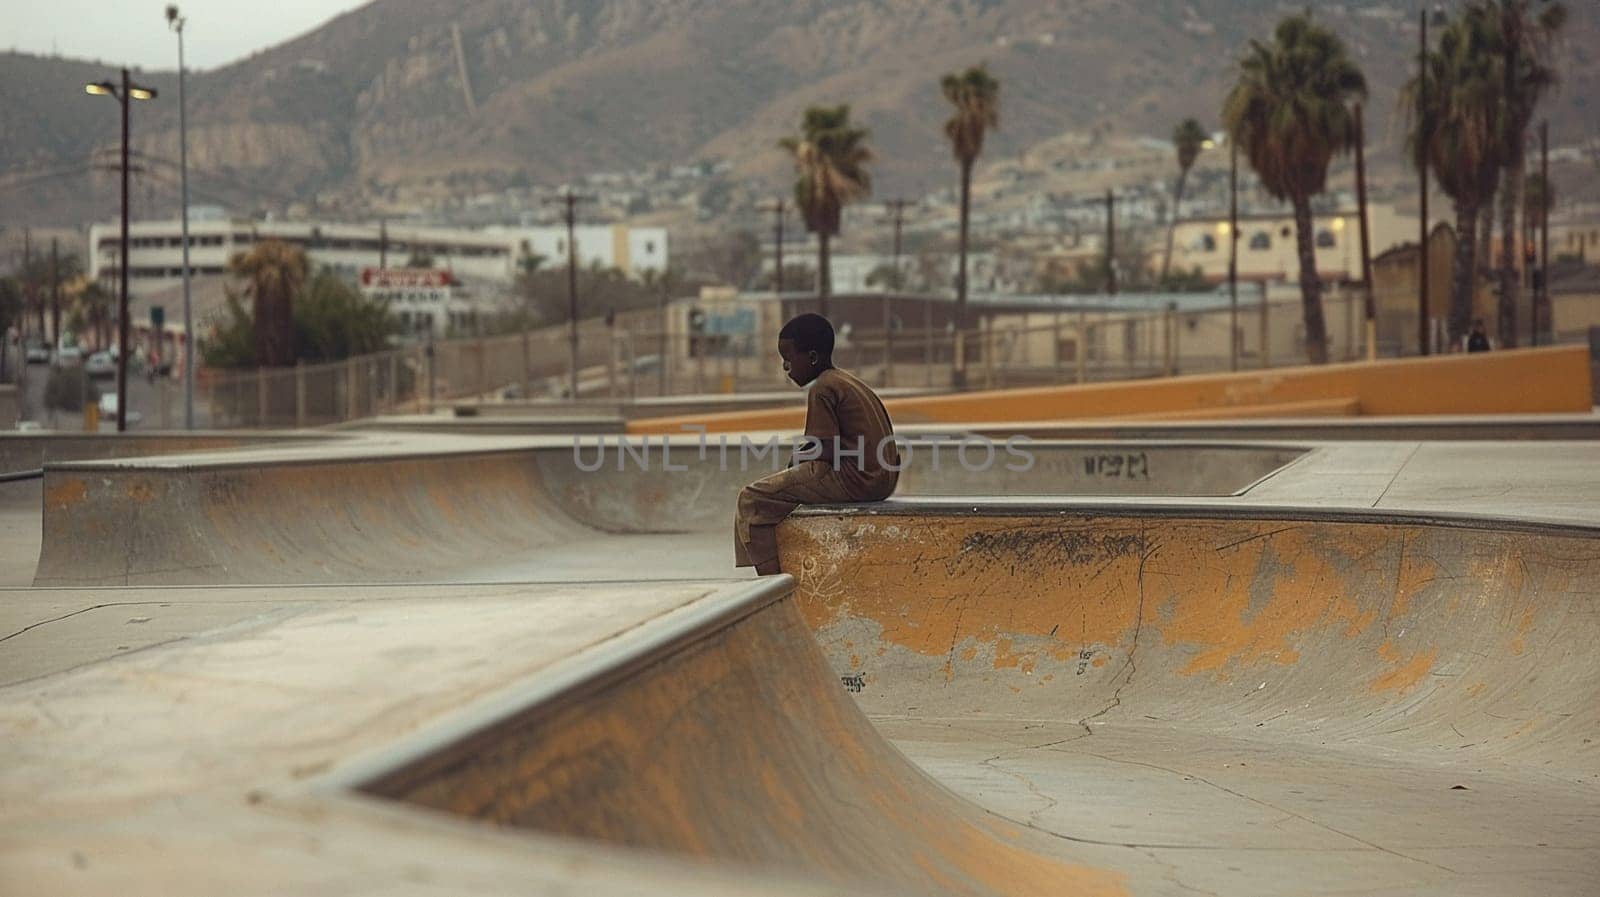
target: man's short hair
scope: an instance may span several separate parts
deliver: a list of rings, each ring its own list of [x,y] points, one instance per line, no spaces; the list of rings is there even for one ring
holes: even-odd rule
[[[806,313],[793,318],[784,325],[779,334],[779,340],[791,340],[800,352],[816,351],[821,357],[830,357],[834,347],[835,336],[833,328],[827,319],[816,313]]]

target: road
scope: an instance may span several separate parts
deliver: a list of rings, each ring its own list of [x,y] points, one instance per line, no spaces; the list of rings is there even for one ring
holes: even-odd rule
[[[154,383],[130,370],[129,389],[129,409],[138,419],[129,421],[129,429],[157,430],[162,429],[181,429],[183,425],[183,398],[181,380],[163,378]],[[23,373],[23,405],[20,419],[36,421],[45,429],[78,431],[83,429],[82,413],[45,408],[44,395],[50,372],[49,365],[30,364]],[[103,394],[115,390],[115,378],[92,381]],[[197,425],[204,426],[208,416],[206,408],[196,405]],[[101,419],[101,431],[115,431],[115,420]]]

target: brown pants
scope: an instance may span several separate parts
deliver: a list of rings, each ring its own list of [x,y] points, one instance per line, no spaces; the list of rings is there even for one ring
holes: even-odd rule
[[[824,461],[808,461],[764,477],[741,490],[738,497],[735,522],[735,551],[736,567],[758,566],[779,559],[775,527],[801,505],[881,501],[893,493],[898,473],[887,470],[864,476],[858,473],[837,471]]]

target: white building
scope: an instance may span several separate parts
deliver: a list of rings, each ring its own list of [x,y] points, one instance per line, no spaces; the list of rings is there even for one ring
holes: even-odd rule
[[[413,256],[427,256],[431,267],[449,270],[461,282],[491,288],[512,283],[522,258],[532,255],[542,256],[546,268],[563,266],[567,258],[567,230],[563,227],[492,228],[479,230],[305,221],[261,221],[212,215],[190,216],[190,265],[194,275],[222,275],[231,256],[263,240],[279,240],[305,248],[313,267],[328,266],[354,280],[365,267],[402,267]],[[578,265],[619,269],[629,276],[666,269],[669,259],[666,229],[616,226],[587,226],[574,229]],[[155,294],[182,282],[182,226],[180,220],[137,221],[130,224],[129,291],[134,297]],[[90,230],[90,274],[95,277],[113,277],[117,274],[120,232],[118,224],[94,224]]]

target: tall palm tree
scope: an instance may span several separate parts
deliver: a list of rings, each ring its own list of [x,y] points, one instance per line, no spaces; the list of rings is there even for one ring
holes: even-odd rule
[[[1516,312],[1521,282],[1516,267],[1516,217],[1521,202],[1528,132],[1539,103],[1555,84],[1557,77],[1552,61],[1552,44],[1566,22],[1567,8],[1560,0],[1476,0],[1468,14],[1482,16],[1497,34],[1495,54],[1499,69],[1503,107],[1500,129],[1502,169],[1500,199],[1501,228],[1500,287],[1497,321],[1500,344],[1507,347],[1516,345]]]
[[[256,243],[250,251],[235,254],[229,262],[229,273],[246,280],[246,289],[252,300],[256,362],[259,367],[291,367],[295,361],[294,335],[292,313],[293,303],[308,279],[309,268],[306,256],[302,249],[278,240],[265,240]]]
[[[1311,198],[1325,189],[1328,167],[1334,155],[1352,148],[1354,135],[1353,103],[1367,96],[1366,79],[1335,33],[1314,23],[1309,12],[1282,19],[1270,44],[1254,40],[1239,63],[1238,79],[1225,100],[1222,117],[1225,129],[1242,150],[1269,195],[1292,204],[1295,215],[1307,357],[1316,365],[1327,362],[1326,326],[1321,298],[1321,282],[1316,268]]]
[[[1174,130],[1172,141],[1177,154],[1177,159],[1180,172],[1175,186],[1173,207],[1167,232],[1160,279],[1163,284],[1168,279],[1174,242],[1174,235],[1188,176],[1201,151],[1209,141],[1209,136],[1201,125],[1193,117],[1185,120]]]
[[[808,230],[818,236],[818,311],[826,317],[831,293],[830,239],[839,233],[844,206],[870,195],[871,179],[866,167],[874,158],[866,142],[870,132],[851,123],[849,104],[831,107],[809,107],[804,114],[799,135],[782,139],[778,145],[790,153],[796,170],[795,200]]]
[[[1423,71],[1412,77],[1402,90],[1402,103],[1410,120],[1408,147],[1414,163],[1436,172],[1440,188],[1453,200],[1456,216],[1456,245],[1452,268],[1448,334],[1453,345],[1465,339],[1472,315],[1472,299],[1477,279],[1478,228],[1481,208],[1494,197],[1500,173],[1502,143],[1499,138],[1501,84],[1492,50],[1496,39],[1491,21],[1475,6],[1446,26],[1436,47],[1426,54]],[[1423,77],[1427,80],[1426,108],[1419,108],[1418,96]]]
[[[957,299],[955,316],[957,329],[965,329],[968,293],[968,258],[971,180],[975,164],[982,151],[985,137],[989,129],[998,129],[1000,104],[998,81],[981,64],[956,73],[946,74],[941,80],[941,89],[945,99],[955,108],[952,116],[945,124],[945,133],[960,170],[960,207],[958,249]],[[959,382],[964,376],[964,371],[955,372]]]

